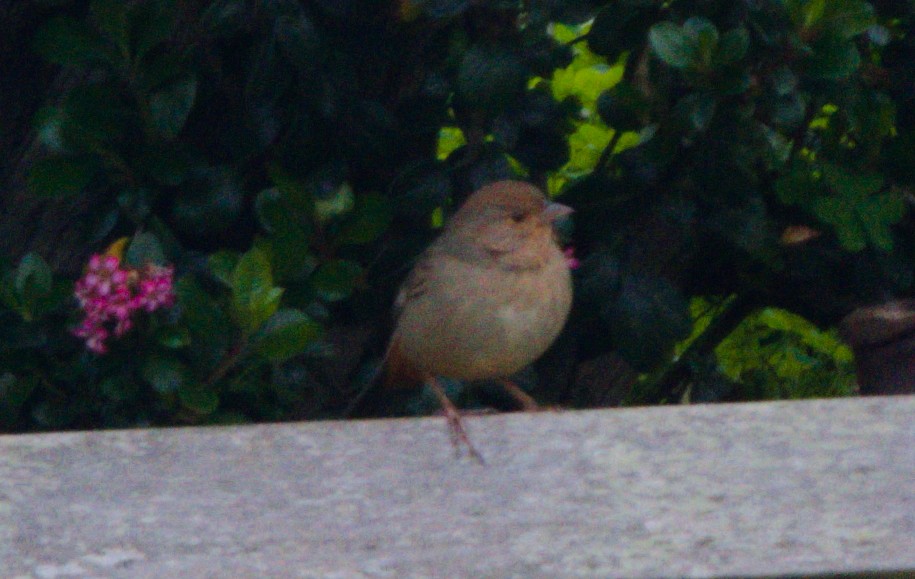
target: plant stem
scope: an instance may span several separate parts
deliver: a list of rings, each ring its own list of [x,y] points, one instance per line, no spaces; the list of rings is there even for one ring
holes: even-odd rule
[[[240,342],[228,350],[225,356],[211,374],[207,378],[203,384],[208,387],[218,382],[239,362],[244,358],[246,342]]]
[[[706,357],[750,314],[758,307],[747,295],[738,295],[726,305],[710,324],[707,329],[692,342],[681,356],[658,376],[646,389],[646,393],[639,402],[643,404],[674,404],[679,401],[692,374],[695,363]]]

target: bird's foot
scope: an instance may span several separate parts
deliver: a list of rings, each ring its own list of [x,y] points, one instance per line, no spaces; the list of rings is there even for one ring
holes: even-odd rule
[[[461,446],[465,447],[471,457],[481,464],[485,464],[483,457],[470,440],[463,426],[460,412],[454,404],[448,397],[436,379],[432,378],[426,381],[439,400],[443,412],[448,423],[451,442],[455,449],[456,455],[460,456],[461,450]]]
[[[536,400],[518,386],[515,382],[508,380],[502,380],[501,382],[506,393],[517,402],[521,411],[528,412],[541,411],[542,409]]]
[[[548,411],[557,412],[564,411],[563,407],[556,405],[541,405],[532,397],[515,383],[509,380],[502,380],[501,382],[507,394],[518,403],[518,410],[525,412],[544,412]]]

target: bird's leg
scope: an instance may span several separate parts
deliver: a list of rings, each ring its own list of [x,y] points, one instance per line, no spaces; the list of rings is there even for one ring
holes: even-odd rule
[[[456,452],[460,455],[460,445],[462,444],[467,447],[469,455],[481,464],[485,464],[483,457],[476,449],[471,442],[462,424],[460,412],[454,404],[448,397],[436,378],[431,377],[426,380],[426,383],[434,393],[438,399],[449,425],[451,440]]]
[[[515,383],[509,380],[501,380],[504,389],[519,405],[521,410],[528,412],[542,410],[536,401],[536,400],[523,390]]]

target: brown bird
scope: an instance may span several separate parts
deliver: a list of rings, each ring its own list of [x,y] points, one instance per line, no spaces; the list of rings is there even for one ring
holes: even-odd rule
[[[437,380],[438,376],[466,381],[505,378],[534,361],[550,346],[564,326],[572,301],[571,275],[565,256],[556,239],[553,225],[555,220],[572,212],[569,207],[549,201],[537,187],[521,181],[502,181],[485,186],[471,195],[446,225],[441,235],[422,255],[407,278],[395,302],[396,323],[384,361],[386,388],[413,387],[426,383],[437,396],[446,415],[456,447],[462,441],[474,457],[482,461],[462,427],[459,413]],[[535,408],[537,403],[515,385],[505,381],[507,390],[527,408]]]

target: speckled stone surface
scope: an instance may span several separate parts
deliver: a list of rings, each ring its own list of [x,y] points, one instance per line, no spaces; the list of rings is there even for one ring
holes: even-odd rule
[[[227,428],[147,430],[0,437],[0,578],[113,577],[121,578],[206,577],[568,577],[713,576],[915,569],[915,397],[501,415],[466,418],[466,427],[489,464],[482,466],[452,455],[443,418],[273,425]]]

